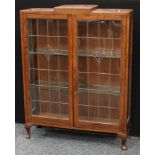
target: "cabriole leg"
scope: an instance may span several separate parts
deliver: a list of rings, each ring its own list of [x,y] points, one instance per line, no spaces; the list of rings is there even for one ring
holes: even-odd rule
[[[122,150],[127,150],[127,143],[126,145],[127,139],[127,135],[123,134],[119,134],[119,137],[120,135],[122,145],[121,146]]]
[[[30,128],[26,128],[26,131],[25,138],[28,139],[30,138]]]
[[[32,125],[31,123],[26,123],[25,126],[26,133],[25,136],[26,139],[29,139],[31,134],[30,129]]]
[[[122,142],[122,147],[121,145],[122,150],[127,150],[127,145],[126,144],[127,138],[123,137],[121,138]]]

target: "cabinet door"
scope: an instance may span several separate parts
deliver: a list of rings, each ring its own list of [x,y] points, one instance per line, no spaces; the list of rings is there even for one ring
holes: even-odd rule
[[[120,115],[120,69],[121,47],[121,41],[122,37],[121,30],[121,20],[98,20],[92,19],[94,20],[77,20],[77,34],[76,38],[77,42],[77,74],[78,78],[77,83],[78,81],[77,87],[78,91],[76,100],[74,101],[75,105],[75,111],[77,112],[75,115],[75,122],[76,126],[81,127],[98,130],[102,128],[99,127],[108,127],[108,125],[117,129],[119,125]]]
[[[72,103],[68,96],[72,97],[72,93],[70,93],[71,85],[69,85],[69,81],[70,81],[69,77],[71,73],[69,68],[70,60],[69,42],[68,35],[68,19],[42,19],[27,19],[28,31],[27,33],[28,37],[28,45],[29,63],[30,81],[29,79],[30,85],[30,99],[32,115],[32,122],[41,122],[46,123],[50,125],[71,125],[72,123],[71,109]]]

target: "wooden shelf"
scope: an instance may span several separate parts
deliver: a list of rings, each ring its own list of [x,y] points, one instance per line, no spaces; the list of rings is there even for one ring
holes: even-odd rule
[[[87,93],[87,92],[97,94],[109,94],[117,96],[120,95],[120,87],[118,86],[109,86],[99,85],[95,85],[90,88],[90,87],[87,86],[89,85],[78,85],[84,87],[82,88],[78,88],[78,92],[82,92]],[[47,83],[49,82],[44,82],[44,86],[43,84],[30,84],[32,88],[33,87],[39,87],[46,90],[47,88],[48,90],[50,86],[51,88],[56,90],[63,89],[64,91],[68,91],[69,87],[68,89],[68,83],[62,82],[60,85],[59,82],[55,82],[51,82],[51,85],[49,84]],[[55,84],[53,85],[52,85],[53,83]]]
[[[120,50],[106,50],[98,51],[92,50],[94,51],[87,50],[89,51],[79,51],[78,54],[79,57],[95,57],[110,58],[120,58]],[[30,51],[29,54],[42,54],[46,56],[50,56],[48,55],[52,56],[53,55],[60,56],[58,55],[63,56],[68,56],[68,52],[69,54],[68,50],[58,50],[52,49],[49,51],[45,51],[44,49],[44,52],[36,52]]]
[[[115,96],[119,96],[120,94],[120,88],[118,87],[110,86],[106,87],[108,86],[95,86],[97,87],[94,86],[95,89],[87,88],[79,88],[79,92],[89,93],[87,92],[100,95],[101,94],[110,94]]]
[[[79,121],[85,122],[89,122],[94,123],[92,122],[96,123],[107,124],[119,124],[119,120],[117,119],[109,119],[96,117],[92,117],[88,119],[88,117],[84,116],[80,116],[79,119]]]
[[[38,114],[37,115],[37,116],[45,118],[49,118],[60,119],[68,120],[69,118],[70,117],[66,114],[61,114],[49,112],[44,113],[46,112]]]

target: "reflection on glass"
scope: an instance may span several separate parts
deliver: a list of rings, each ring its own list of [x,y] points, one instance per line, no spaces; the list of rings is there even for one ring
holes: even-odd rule
[[[36,19],[28,20],[28,37],[29,49],[30,71],[30,90],[31,94],[32,114],[37,115],[56,118],[67,119],[69,118],[68,113],[69,109],[68,102],[69,102],[68,97],[68,51],[67,20],[52,20]]]
[[[79,73],[78,82],[78,96],[79,94],[78,102],[79,120],[82,121],[96,122],[105,123],[113,123],[117,124],[119,119],[119,110],[120,88],[120,59],[121,55],[120,51],[121,47],[121,22],[119,21],[102,20],[98,21],[94,20],[90,20],[86,21],[78,21],[77,25],[78,31],[77,35],[78,49],[78,75]]]

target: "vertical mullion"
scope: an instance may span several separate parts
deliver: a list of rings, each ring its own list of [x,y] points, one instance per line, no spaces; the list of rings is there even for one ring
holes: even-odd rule
[[[59,88],[58,86],[59,96],[59,109],[60,111],[59,112],[61,113],[61,109],[60,96],[60,55],[58,55],[58,74],[59,72],[58,77],[58,84]],[[60,51],[60,38],[59,35],[60,37],[59,33],[60,35],[59,28],[59,20],[57,20],[57,29],[58,39],[57,37],[58,41],[58,48]]]
[[[111,58],[109,58],[109,87],[111,87],[111,74],[110,76],[111,72]],[[110,92],[108,96],[109,96],[109,106],[108,104],[109,110],[108,108],[109,112],[109,122],[111,117],[110,114],[110,107],[111,97]],[[111,21],[109,21],[110,23],[110,31],[109,29],[110,35],[110,39],[112,37],[111,34],[112,34],[111,30],[112,32],[111,27]],[[108,36],[109,38],[109,35]]]
[[[72,19],[71,24],[72,22],[71,26],[72,24],[72,34],[71,32],[72,37],[72,41],[73,59],[72,64],[73,62],[73,85],[74,89],[73,87],[74,91],[73,93],[74,103],[74,124],[77,128],[79,124],[79,115],[78,100],[79,100],[78,97],[78,91],[79,93],[78,86],[78,81],[79,83],[78,78],[79,78],[78,71],[78,51],[77,46],[78,48],[77,43],[77,19],[75,15],[72,15]]]
[[[90,77],[89,72],[89,60],[88,53],[89,55],[88,50],[88,39],[89,35],[88,37],[89,32],[89,28],[88,21],[87,22],[87,40],[86,45],[87,43],[86,47],[87,57],[87,73],[88,71],[87,75],[88,85],[87,84],[88,89],[87,87],[88,99],[88,121],[90,119],[89,112],[89,107],[90,109],[89,104],[89,75]]]
[[[99,49],[100,45],[100,36],[99,38],[100,30],[100,21],[98,20],[97,24],[98,22],[98,50],[101,50]],[[98,66],[97,64],[98,68],[98,84],[100,87],[100,76],[99,78],[100,74],[99,76],[100,68],[100,64],[102,60],[98,62],[97,60]],[[99,99],[99,94],[97,94],[98,98],[98,106],[97,110],[98,114],[98,119],[99,117],[99,101],[100,97]],[[98,59],[101,59],[101,52],[100,54],[100,58]]]
[[[35,54],[30,54],[29,52],[29,67],[30,75],[29,73],[30,85],[31,83],[31,75],[30,77],[31,73],[31,63],[33,67],[34,65],[33,59],[34,55]],[[35,90],[36,92],[36,87],[34,86],[30,86],[31,89],[30,90],[31,106],[33,106],[33,104],[34,104],[36,108],[36,103],[32,103],[32,92],[33,94],[34,99],[36,99],[36,94]],[[26,21],[28,22],[28,26],[29,24],[30,26],[29,25],[30,29],[28,29],[28,35],[29,35],[29,31],[31,35],[32,35],[33,30],[32,27],[33,29],[32,24],[33,21],[31,20]],[[32,45],[33,47],[32,40],[32,36],[29,36],[28,37],[28,41],[30,45],[30,40],[31,42],[31,51],[33,49]],[[33,81],[35,76],[34,75],[34,71],[32,68],[32,79]],[[32,108],[32,112],[33,114],[33,110]],[[30,39],[31,37],[31,40]]]
[[[68,40],[68,102],[69,100],[68,105],[68,112],[69,122],[70,126],[73,126],[74,124],[74,112],[73,101],[74,103],[73,98],[73,38],[72,27],[73,19],[72,15],[68,15],[68,20],[67,25],[68,23],[67,27],[68,33],[67,32],[68,36],[67,34]]]
[[[39,43],[38,36],[39,32],[38,31],[38,19],[36,19],[37,33],[37,53],[39,51],[38,47]],[[37,54],[38,58],[37,56],[38,60],[38,83],[40,83],[40,78],[39,65],[39,54]],[[39,101],[40,112],[41,114],[41,105],[40,94],[41,96],[40,91],[40,85],[38,88],[39,93],[38,97]]]
[[[50,65],[50,54],[48,51],[48,60],[47,58],[48,64],[48,88],[49,96],[48,103],[49,105],[48,110],[50,113],[50,69],[49,71]],[[47,33],[46,31],[47,35],[46,33],[47,39],[47,47],[51,47],[49,45],[49,39],[48,35],[49,31],[48,22],[48,18],[47,20]]]

